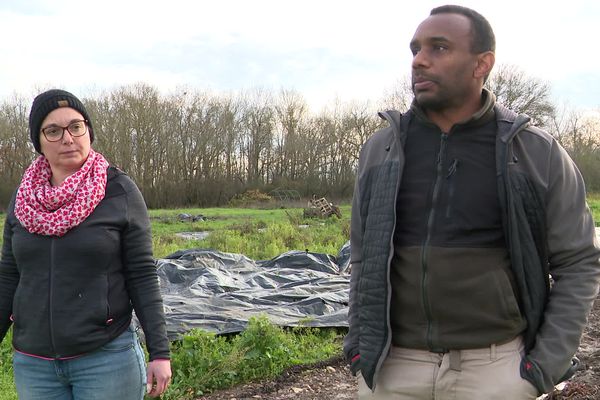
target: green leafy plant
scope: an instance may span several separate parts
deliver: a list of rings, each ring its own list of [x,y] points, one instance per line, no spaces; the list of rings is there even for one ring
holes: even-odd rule
[[[341,354],[341,338],[343,332],[333,329],[299,328],[285,329],[272,324],[265,316],[251,318],[247,327],[241,334],[229,337],[220,336],[200,330],[193,330],[172,345],[172,360],[173,378],[171,387],[163,397],[167,399],[192,399],[215,390],[241,383],[275,376],[293,365],[314,363]]]

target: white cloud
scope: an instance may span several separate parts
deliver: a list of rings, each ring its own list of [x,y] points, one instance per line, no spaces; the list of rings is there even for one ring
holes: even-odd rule
[[[0,7],[0,50],[3,60],[0,64],[0,99],[14,91],[28,93],[34,86],[63,86],[75,91],[92,87],[107,88],[142,81],[166,91],[182,84],[218,90],[240,90],[255,86],[295,88],[313,103],[325,98],[369,98],[375,100],[398,79],[410,72],[408,44],[416,27],[439,2],[428,0],[407,3],[395,0],[339,0],[317,1],[232,0],[210,1],[176,0],[106,0],[102,2],[84,2],[76,0],[36,0],[32,1],[6,0]],[[517,65],[533,76],[550,81],[558,97],[566,97],[572,104],[590,107],[598,107],[600,59],[591,44],[597,35],[597,20],[600,16],[600,5],[591,0],[573,0],[559,8],[541,0],[525,2],[520,0],[488,1],[469,0],[462,3],[478,10],[490,20],[498,38],[497,62]]]

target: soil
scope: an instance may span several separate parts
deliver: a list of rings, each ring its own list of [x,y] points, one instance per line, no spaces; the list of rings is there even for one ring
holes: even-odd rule
[[[351,375],[345,361],[341,358],[336,358],[314,365],[296,366],[287,370],[280,376],[271,380],[246,384],[223,390],[202,397],[196,400],[284,400],[288,399],[301,400],[344,400],[357,399],[357,379]],[[600,399],[600,297],[595,303],[582,339],[577,355],[581,362],[580,370],[576,374],[568,383],[544,398],[544,400],[589,400]]]

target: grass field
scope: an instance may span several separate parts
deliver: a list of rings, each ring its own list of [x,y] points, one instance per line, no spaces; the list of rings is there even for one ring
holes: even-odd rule
[[[350,205],[341,206],[342,216],[341,220],[334,217],[326,219],[304,219],[302,209],[297,208],[285,209],[278,208],[274,209],[224,208],[169,210],[151,210],[150,217],[152,222],[154,255],[157,259],[184,248],[202,247],[223,251],[242,254],[254,259],[269,259],[289,250],[305,250],[336,255],[341,247],[349,238]],[[188,240],[176,237],[177,232],[209,232],[208,237],[202,241]],[[181,214],[206,217],[203,221],[192,222],[188,220],[183,221],[177,216]]]

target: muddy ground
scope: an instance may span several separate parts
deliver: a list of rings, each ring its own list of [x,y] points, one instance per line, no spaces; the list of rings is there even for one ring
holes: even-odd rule
[[[356,379],[350,373],[345,363],[340,357],[320,364],[308,366],[297,366],[286,371],[280,376],[274,379],[242,385],[230,389],[214,392],[197,400],[238,400],[257,399],[280,400],[290,399],[301,400],[345,400],[356,399],[357,385]],[[545,397],[544,400],[589,400],[600,399],[600,298],[595,303],[577,355],[581,362],[581,369],[564,387]]]

